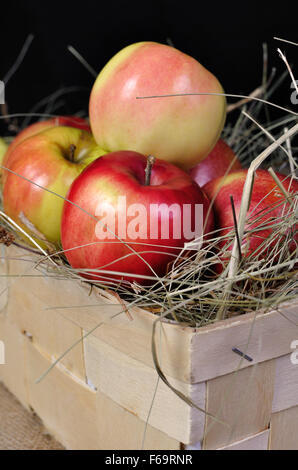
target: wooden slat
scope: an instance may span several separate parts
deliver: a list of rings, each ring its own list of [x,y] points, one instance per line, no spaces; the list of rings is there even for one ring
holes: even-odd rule
[[[298,406],[272,414],[271,423],[269,446],[269,450],[298,450]]]
[[[244,450],[268,450],[269,436],[269,430],[266,430],[262,432],[255,435],[234,443],[228,446],[217,449],[218,450],[239,450],[237,451]]]
[[[28,408],[28,399],[27,386],[25,374],[25,365],[27,360],[25,346],[25,340],[24,335],[20,334],[15,324],[11,323],[6,316],[0,314],[0,340],[4,341],[5,349],[5,364],[0,366],[0,379],[6,386],[18,399],[22,403],[24,407]]]
[[[231,350],[235,347],[252,358],[252,362],[241,360],[241,368],[249,367],[257,363],[269,360],[290,353],[292,341],[298,338],[298,302],[291,303],[285,303],[279,310],[283,313],[274,312],[257,314],[253,313],[226,320],[207,327],[201,328],[197,333],[193,335],[192,346],[190,353],[192,358],[192,381],[202,381],[227,374],[237,369],[240,363],[240,357]]]
[[[124,409],[102,393],[97,393],[97,417],[99,425],[98,436],[100,441],[101,449],[110,450],[176,450],[180,450],[180,442],[168,436],[162,432],[149,425],[145,428],[145,423],[136,416]]]
[[[53,358],[57,358],[61,355],[71,346],[82,338],[82,329],[63,317],[55,311],[47,311],[43,303],[34,293],[35,289],[42,288],[48,290],[50,295],[54,298],[53,293],[56,291],[51,291],[50,286],[40,286],[33,284],[32,279],[30,286],[25,282],[11,280],[9,295],[8,316],[16,325],[19,331],[30,337],[32,342],[37,348]],[[74,348],[63,358],[61,362],[67,369],[75,374],[80,378],[84,380],[86,375],[85,370],[83,350],[83,341]]]
[[[95,387],[124,408],[137,416],[143,421],[148,423],[177,440],[187,444],[198,441],[203,438],[205,422],[205,414],[189,406],[176,395],[159,379],[158,375],[154,369],[113,348],[97,338],[89,336],[84,340],[86,368],[88,383],[92,383]],[[206,383],[191,385],[169,378],[170,383],[194,402],[200,408],[205,409],[206,389]]]
[[[207,410],[230,426],[228,427],[214,421],[207,417],[206,422],[206,429],[204,441],[204,449],[213,449],[226,446],[267,429],[269,425],[271,415],[273,395],[275,371],[275,362],[272,360],[256,365],[256,366],[240,370],[236,373],[214,379],[207,382]]]
[[[291,355],[287,355],[276,359],[276,372],[274,392],[273,405],[273,413],[293,407],[298,406],[298,365],[292,363],[291,359]]]
[[[100,444],[98,436],[98,424],[96,420],[96,393],[81,381],[77,380],[62,367],[57,367],[39,384],[35,383],[36,379],[49,367],[51,363],[48,358],[44,357],[29,341],[26,342],[27,354],[27,377],[29,401],[30,405],[41,419],[46,427],[52,435],[68,449],[77,450],[84,449],[89,450],[100,449]]]

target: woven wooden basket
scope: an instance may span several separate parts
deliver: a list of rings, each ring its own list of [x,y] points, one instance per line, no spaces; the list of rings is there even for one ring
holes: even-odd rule
[[[5,365],[0,365],[0,378],[26,408],[33,409],[42,420],[47,429],[68,449],[200,449],[298,449],[298,365],[295,365],[293,346],[298,338],[298,301],[284,304],[278,311],[252,313],[238,316],[197,330],[164,321],[157,329],[157,349],[162,370],[171,384],[186,395],[198,406],[220,419],[225,425],[186,403],[159,379],[153,364],[151,348],[152,326],[156,317],[147,311],[135,308],[123,313],[123,302],[117,301],[113,295],[95,288],[91,293],[87,283],[44,276],[34,268],[37,258],[20,249],[10,246],[2,256],[1,271],[1,288],[0,339],[5,345]],[[35,382],[73,343],[77,343],[39,384]],[[247,358],[240,357],[234,349],[245,352]],[[83,339],[86,333],[98,326],[93,333]]]

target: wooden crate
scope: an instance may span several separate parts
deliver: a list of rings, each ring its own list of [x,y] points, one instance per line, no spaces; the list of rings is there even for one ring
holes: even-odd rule
[[[87,283],[60,279],[44,275],[35,267],[37,259],[23,250],[11,247],[2,251],[0,313],[0,339],[5,343],[6,365],[0,365],[0,379],[26,407],[35,410],[51,434],[69,449],[141,449],[234,449],[298,449],[298,367],[293,360],[293,342],[298,339],[298,303],[285,303],[278,312],[245,314],[197,330],[167,322],[159,323],[156,336],[158,354],[162,369],[171,384],[186,395],[200,407],[229,425],[225,426],[185,403],[159,379],[152,360],[151,345],[152,326],[156,316],[137,307],[123,313],[123,305],[111,294],[95,289],[91,292]],[[38,385],[35,381],[53,362],[75,342],[78,343]],[[245,352],[253,361],[243,360],[233,351],[233,347]],[[93,328],[93,333],[83,338]]]

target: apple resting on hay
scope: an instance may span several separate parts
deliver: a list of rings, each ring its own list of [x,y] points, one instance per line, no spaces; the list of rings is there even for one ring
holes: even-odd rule
[[[264,250],[264,242],[272,234],[273,230],[272,225],[276,224],[281,221],[282,216],[293,210],[290,201],[285,203],[285,196],[273,178],[267,170],[256,170],[255,175],[254,182],[249,209],[247,217],[248,222],[246,228],[251,232],[244,237],[241,251],[243,256],[248,256],[253,254],[255,258],[263,258],[273,251],[275,246],[282,242],[282,235],[274,239]],[[232,246],[224,246],[231,242],[224,238],[234,227],[233,213],[231,205],[230,196],[233,196],[234,205],[237,219],[239,215],[244,184],[247,176],[247,170],[243,169],[232,173],[225,177],[219,177],[207,183],[203,188],[211,201],[214,197],[213,209],[215,217],[215,224],[220,230],[221,241],[218,246],[232,251]],[[284,189],[290,196],[298,193],[298,181],[277,172],[276,174]],[[290,252],[294,251],[297,247],[298,238],[297,227],[290,227],[286,230],[290,230],[294,233],[288,246]]]
[[[132,150],[174,163],[181,168],[190,169],[202,160],[212,149],[220,136],[226,118],[226,100],[224,96],[208,96],[203,93],[223,94],[223,90],[217,78],[193,58],[172,47],[154,42],[139,42],[123,49],[110,60],[98,75],[91,93],[89,108],[91,129],[99,146],[107,151]],[[204,95],[167,97],[147,99],[137,99],[137,97],[168,94],[186,94],[201,93]]]
[[[47,129],[23,140],[10,151],[5,165],[13,172],[4,171],[3,205],[6,214],[33,236],[38,232],[50,242],[59,247],[60,243],[60,228],[63,199],[43,189],[45,188],[61,196],[65,197],[72,182],[87,165],[104,153],[96,144],[90,132],[72,127],[59,126]],[[32,223],[35,230],[29,230]]]
[[[209,199],[187,173],[170,163],[160,160],[155,160],[149,172],[145,155],[131,151],[118,151],[101,157],[86,168],[75,180],[71,186],[67,197],[73,204],[65,201],[62,219],[61,240],[67,258],[72,267],[86,270],[85,275],[94,280],[106,279],[133,281],[143,284],[153,283],[145,277],[163,276],[186,243],[196,238],[194,230],[201,228],[198,237],[202,235],[203,226],[209,206]],[[213,215],[211,210],[206,226],[206,234],[213,229]],[[100,269],[101,273],[88,273],[88,269]],[[199,213],[197,220],[196,213],[197,208],[203,209],[203,214]],[[92,218],[87,214],[95,214],[96,218]]]

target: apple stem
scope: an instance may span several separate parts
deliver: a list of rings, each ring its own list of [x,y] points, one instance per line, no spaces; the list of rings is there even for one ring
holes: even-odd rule
[[[74,162],[74,156],[76,148],[77,147],[73,144],[71,144],[69,148],[69,161]]]
[[[150,154],[147,158],[147,164],[145,170],[145,186],[149,186],[150,184],[152,168],[155,161],[155,157],[151,155]]]

